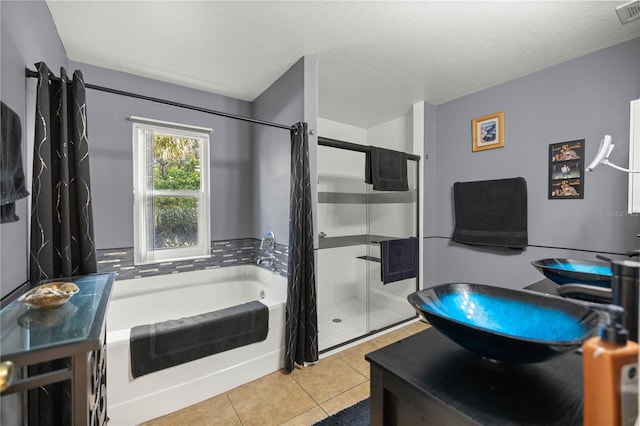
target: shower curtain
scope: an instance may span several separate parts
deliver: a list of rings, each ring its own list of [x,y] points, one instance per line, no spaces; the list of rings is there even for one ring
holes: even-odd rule
[[[82,275],[96,272],[97,267],[95,253],[89,171],[89,160],[84,80],[80,72],[76,70],[69,88],[65,70],[61,68],[60,80],[49,79],[50,71],[44,62],[36,64],[38,74],[36,98],[36,110],[31,211],[30,282],[35,283],[43,279]],[[71,424],[71,405],[68,380],[29,391],[29,425],[62,425]],[[70,362],[64,359],[29,367],[29,375],[45,373],[54,369],[65,368]]]
[[[90,185],[86,111],[84,82],[80,71],[75,71],[69,88],[66,73],[62,67],[59,81],[49,80],[49,68],[43,63],[36,64],[38,74],[36,102],[36,118],[31,209],[30,282],[36,282],[41,279],[82,275],[96,272],[96,265]]]
[[[317,311],[314,258],[312,209],[309,164],[307,123],[296,123],[291,133],[291,176],[289,234],[288,280],[286,309],[285,346],[285,369],[291,373],[296,364],[302,365],[318,361]]]

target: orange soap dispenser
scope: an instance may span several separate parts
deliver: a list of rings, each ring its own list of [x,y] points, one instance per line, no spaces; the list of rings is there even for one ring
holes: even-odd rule
[[[583,420],[585,426],[619,426],[634,425],[638,414],[637,386],[638,344],[628,340],[628,331],[622,327],[622,318],[625,314],[624,308],[616,305],[596,304],[590,304],[589,307],[606,313],[606,322],[600,325],[599,336],[588,339],[582,346],[584,393],[584,415]]]

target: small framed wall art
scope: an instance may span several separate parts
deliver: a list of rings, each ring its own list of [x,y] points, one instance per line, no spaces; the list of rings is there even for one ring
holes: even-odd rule
[[[504,112],[495,113],[476,118],[472,120],[472,152],[504,147]]]
[[[577,140],[552,144],[549,145],[549,199],[584,199],[584,194],[583,178],[584,174],[584,147],[585,139]]]

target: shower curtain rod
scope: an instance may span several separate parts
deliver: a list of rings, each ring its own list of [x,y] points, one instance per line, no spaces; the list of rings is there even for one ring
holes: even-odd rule
[[[294,127],[272,122],[251,118],[229,113],[208,109],[175,102],[134,93],[119,90],[91,84],[85,82],[85,87],[90,89],[148,101],[176,107],[220,116],[257,124],[288,130],[294,130]],[[27,68],[25,69],[26,77],[38,78],[38,73]],[[49,75],[49,80],[59,81],[61,79],[53,75]]]

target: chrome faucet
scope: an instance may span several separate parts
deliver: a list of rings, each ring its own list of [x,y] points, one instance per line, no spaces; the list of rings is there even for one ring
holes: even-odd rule
[[[271,255],[267,257],[262,257],[257,260],[257,265],[272,266],[273,266],[275,260],[275,256]]]
[[[598,258],[609,261],[611,266],[612,272],[611,284],[610,288],[605,288],[596,286],[589,284],[569,283],[559,286],[558,290],[558,294],[562,296],[578,295],[580,299],[593,300],[603,303],[607,303],[620,306],[625,309],[626,314],[623,318],[623,326],[628,330],[630,340],[638,341],[638,328],[640,292],[640,262],[632,260],[614,260],[601,255],[597,255]],[[631,257],[636,255],[632,252],[627,254]]]
[[[265,250],[269,256],[257,258],[257,265],[271,266],[270,267],[274,266],[275,260],[275,255],[269,252],[274,250],[276,241],[274,233],[270,230],[262,239],[260,247],[261,250]]]

